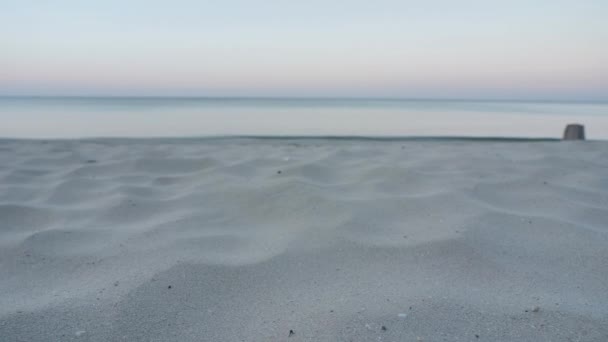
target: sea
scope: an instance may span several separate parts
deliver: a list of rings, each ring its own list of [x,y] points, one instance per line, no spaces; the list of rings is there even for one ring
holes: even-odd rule
[[[560,139],[567,124],[576,123],[585,125],[587,139],[608,140],[608,102],[504,101],[401,99],[273,98],[205,98],[161,97],[0,97],[0,138],[66,139],[116,137],[207,137],[242,136],[273,137],[398,137],[421,138],[444,137],[545,139]]]

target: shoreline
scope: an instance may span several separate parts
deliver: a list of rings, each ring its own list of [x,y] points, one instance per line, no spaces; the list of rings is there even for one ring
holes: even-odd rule
[[[475,142],[550,142],[563,141],[563,139],[546,137],[503,137],[481,136],[367,136],[363,135],[359,136],[345,135],[289,135],[211,135],[209,136],[167,136],[157,137],[153,136],[147,137],[91,137],[69,138],[24,138],[0,137],[0,141],[85,141],[137,141],[156,140],[160,142],[181,140],[186,141],[195,141],[234,140],[244,139],[255,140],[317,140],[340,141],[362,141],[397,142],[452,141]],[[598,139],[585,141],[596,141],[600,142],[608,140]]]

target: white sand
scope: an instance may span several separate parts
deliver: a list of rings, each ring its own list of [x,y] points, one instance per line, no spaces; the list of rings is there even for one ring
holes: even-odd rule
[[[608,142],[526,142],[271,140],[228,139],[224,140],[164,140],[0,141],[0,341],[519,341],[608,341]]]

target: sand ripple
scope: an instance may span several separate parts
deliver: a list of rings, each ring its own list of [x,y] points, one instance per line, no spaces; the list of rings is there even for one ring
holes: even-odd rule
[[[0,336],[16,341],[286,341],[366,341],[423,340],[608,341],[608,156],[606,143],[534,143],[435,141],[265,140],[246,139],[188,140],[113,140],[71,141],[0,141]]]

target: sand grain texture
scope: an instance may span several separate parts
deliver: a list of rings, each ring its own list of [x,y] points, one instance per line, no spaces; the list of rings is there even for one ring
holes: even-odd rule
[[[4,140],[0,142],[0,341],[608,341],[608,142],[377,141],[342,140],[234,139],[91,140],[39,141]]]

